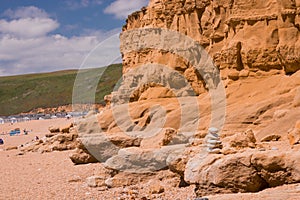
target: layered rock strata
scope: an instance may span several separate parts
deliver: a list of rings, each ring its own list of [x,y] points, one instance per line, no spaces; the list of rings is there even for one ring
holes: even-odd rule
[[[202,93],[206,89],[203,85],[203,79],[193,68],[191,63],[173,52],[152,48],[145,48],[138,51],[125,51],[124,49],[133,39],[127,35],[127,31],[143,28],[159,28],[177,31],[188,36],[201,44],[213,59],[217,67],[221,70],[222,78],[234,80],[251,76],[261,76],[269,72],[277,71],[281,73],[291,74],[300,69],[300,59],[299,55],[300,45],[299,39],[300,9],[300,1],[280,0],[268,0],[264,1],[256,0],[234,0],[163,0],[151,0],[148,6],[130,15],[121,35],[121,51],[123,54],[123,72],[125,73],[138,66],[148,63],[157,63],[168,66],[184,75],[193,88],[196,94]]]
[[[219,193],[236,192],[256,192],[269,187],[300,182],[299,170],[299,124],[295,124],[300,113],[299,106],[300,69],[299,60],[299,15],[300,1],[274,0],[259,1],[253,0],[151,0],[148,7],[130,15],[121,35],[121,50],[123,57],[123,81],[118,90],[106,99],[110,105],[97,115],[88,117],[78,126],[79,136],[85,147],[99,161],[104,163],[105,167],[121,176],[124,171],[146,173],[168,169],[178,174],[183,182],[196,185],[197,196]],[[167,47],[166,42],[174,41],[163,35],[165,40],[158,40],[154,37],[159,28],[176,31],[199,43],[210,56],[221,73],[221,81],[210,81],[200,73],[191,61],[178,53],[187,49],[176,49],[179,42]],[[212,120],[211,96],[206,92],[211,85],[216,86],[223,82],[226,89],[226,121],[220,135],[210,137],[211,151],[218,150],[221,154],[208,154],[206,147],[208,140],[204,138]],[[132,32],[139,29],[148,30],[151,35],[140,34],[148,31]],[[225,147],[221,150],[219,144],[220,139]],[[219,75],[214,70],[207,75]],[[204,61],[201,69],[206,70]],[[143,37],[147,41],[139,41]]]

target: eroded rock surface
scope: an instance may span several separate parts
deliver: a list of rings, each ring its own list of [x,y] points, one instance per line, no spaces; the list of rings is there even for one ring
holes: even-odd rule
[[[123,28],[123,35],[121,38],[121,51],[123,46],[130,42],[131,38],[126,38],[126,31],[141,28],[147,28],[152,27],[170,29],[187,35],[202,45],[209,53],[221,70],[224,77],[228,77],[234,80],[242,77],[251,76],[260,76],[259,71],[279,70],[289,74],[299,70],[299,31],[298,27],[300,22],[299,13],[300,2],[285,0],[280,1],[272,0],[262,1],[258,0],[252,1],[235,0],[237,1],[223,0],[214,1],[210,0],[199,0],[195,1],[185,0],[151,0],[148,6],[140,11],[136,12],[129,16],[126,24]],[[165,52],[154,49],[143,49],[138,52],[126,53],[123,57],[124,72],[126,72],[131,68],[149,62],[156,62],[167,65],[181,72],[191,78],[188,80],[196,87],[200,93],[202,85],[196,83],[200,80],[195,80],[187,74],[193,74],[188,63],[170,52]],[[160,41],[150,41],[155,43]]]
[[[296,183],[300,181],[299,176],[299,152],[295,151],[284,152],[276,151],[266,151],[262,152],[254,151],[248,151],[248,152],[226,155],[214,155],[210,154],[206,155],[198,155],[191,159],[189,161],[186,166],[185,175],[185,181],[192,183],[197,185],[196,192],[200,196],[217,193],[240,192],[257,192],[265,188],[274,187],[285,184]]]
[[[129,16],[120,38],[123,63],[123,81],[117,90],[105,98],[108,104],[100,114],[87,116],[84,122],[78,125],[79,139],[85,147],[77,149],[83,156],[81,160],[87,162],[89,153],[99,161],[105,163],[105,167],[117,173],[104,181],[107,187],[119,187],[137,184],[136,176],[126,172],[153,172],[158,173],[165,168],[170,170],[177,175],[175,185],[196,185],[196,194],[200,196],[221,193],[257,192],[267,188],[300,182],[299,167],[299,119],[300,113],[299,106],[300,68],[299,47],[300,1],[276,0],[259,1],[223,0],[150,0],[149,6]],[[220,139],[224,147],[219,154],[208,154],[205,150],[205,137],[208,129],[216,121],[221,121]],[[212,86],[225,88],[224,99],[220,98],[214,99],[210,92]],[[226,111],[217,116],[211,116],[212,112],[220,108],[226,98]],[[158,184],[149,193],[159,193],[164,191]],[[170,30],[183,34],[172,38]],[[194,42],[201,45],[199,49],[190,48]],[[220,71],[220,78],[218,71],[208,67],[214,64]],[[189,36],[188,43],[179,39]],[[197,56],[200,51],[208,53]],[[199,64],[200,70],[193,65]],[[128,177],[128,181],[124,181],[124,176]],[[226,120],[222,125],[224,116]]]

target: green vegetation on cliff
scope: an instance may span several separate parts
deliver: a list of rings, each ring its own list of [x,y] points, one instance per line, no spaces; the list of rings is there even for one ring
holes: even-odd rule
[[[66,71],[61,71],[49,73],[33,74],[23,75],[4,77],[0,77],[0,115],[8,115],[17,114],[23,112],[27,112],[33,109],[38,108],[56,107],[62,105],[72,104],[72,97],[74,82],[76,78],[78,70],[64,70]],[[121,64],[116,64],[103,68],[87,69],[79,73],[85,73],[86,79],[94,80],[95,77],[101,77],[100,81],[98,81],[95,99],[95,103],[104,103],[103,97],[111,92],[122,74],[122,69]],[[81,102],[84,103],[91,103],[89,102]]]

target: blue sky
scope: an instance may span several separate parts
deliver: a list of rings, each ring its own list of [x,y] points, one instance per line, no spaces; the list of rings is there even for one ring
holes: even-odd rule
[[[127,15],[147,5],[149,0],[0,0],[0,76],[53,71],[58,70],[79,68],[82,63],[91,50],[97,46],[104,52],[108,53],[118,51],[119,45],[119,41],[116,39],[105,40],[110,37],[117,38],[116,34],[120,33],[122,27],[125,23]],[[104,64],[100,55],[89,67],[98,67]]]

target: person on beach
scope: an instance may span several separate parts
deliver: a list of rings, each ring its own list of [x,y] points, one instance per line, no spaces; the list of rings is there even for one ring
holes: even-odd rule
[[[0,145],[3,145],[4,143],[3,139],[1,137],[0,139]]]

